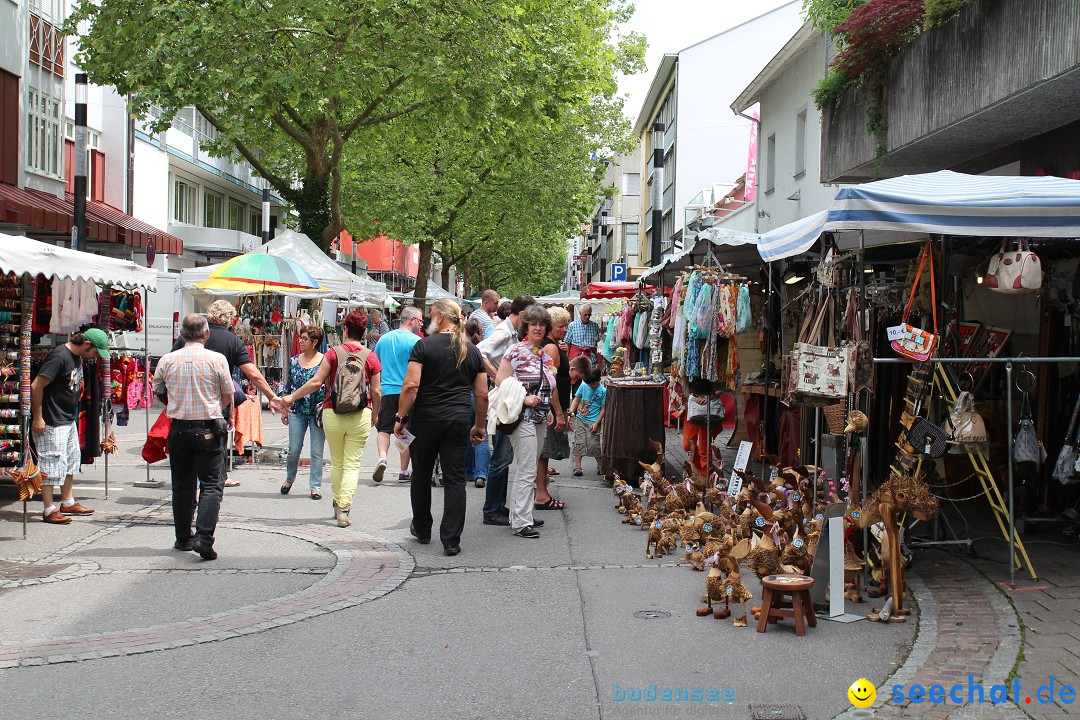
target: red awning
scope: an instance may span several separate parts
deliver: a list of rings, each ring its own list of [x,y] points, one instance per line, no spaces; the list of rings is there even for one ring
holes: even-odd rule
[[[74,198],[72,193],[67,193],[64,201],[51,194],[0,183],[0,223],[19,225],[31,230],[38,229],[42,231],[69,234],[74,223],[73,212]],[[157,253],[178,254],[183,253],[183,243],[181,239],[136,219],[104,203],[87,200],[87,237],[94,241],[114,243],[145,249],[150,239],[154,239]]]
[[[638,289],[638,284],[634,282],[595,282],[589,283],[585,291],[581,293],[581,299],[615,299],[632,297]],[[645,285],[641,288],[646,294],[651,295],[655,292],[656,287],[652,285]]]

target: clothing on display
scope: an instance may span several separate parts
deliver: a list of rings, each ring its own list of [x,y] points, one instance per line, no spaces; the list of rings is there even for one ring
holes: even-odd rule
[[[83,325],[92,324],[98,313],[98,288],[94,283],[81,279],[76,280],[63,279],[52,281],[52,311],[49,326],[49,332],[59,334],[70,334],[80,329]]]

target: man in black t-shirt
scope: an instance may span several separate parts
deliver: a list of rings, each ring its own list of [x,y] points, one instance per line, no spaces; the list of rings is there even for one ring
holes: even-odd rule
[[[410,447],[413,465],[411,496],[413,517],[409,532],[422,543],[429,543],[433,521],[431,510],[431,479],[437,457],[441,460],[444,488],[444,511],[440,529],[440,538],[447,556],[460,553],[460,538],[465,522],[466,497],[465,486],[465,445],[470,439],[475,444],[486,442],[487,394],[487,376],[482,355],[466,338],[464,330],[465,321],[458,304],[443,298],[432,305],[429,316],[428,336],[414,344],[400,393],[394,431],[397,437],[406,439],[406,426],[415,436]],[[475,395],[475,422],[470,429],[471,400]]]
[[[100,329],[93,328],[72,335],[67,343],[52,350],[39,370],[31,385],[32,434],[39,457],[39,466],[44,475],[41,490],[44,505],[43,520],[50,524],[68,524],[71,520],[70,515],[88,515],[94,512],[73,499],[73,474],[79,470],[81,461],[77,423],[78,404],[83,384],[83,360],[98,357],[109,359],[107,335]],[[61,504],[59,508],[53,505],[53,488],[56,484],[61,486]]]

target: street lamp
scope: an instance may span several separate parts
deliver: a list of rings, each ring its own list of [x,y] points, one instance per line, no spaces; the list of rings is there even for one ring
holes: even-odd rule
[[[86,73],[77,73],[75,77],[75,169],[73,185],[74,193],[74,226],[72,230],[71,246],[73,250],[81,250],[85,245],[86,220],[87,164],[87,111],[88,77]]]
[[[653,126],[651,134],[651,142],[653,153],[654,172],[651,196],[652,214],[652,225],[650,249],[650,262],[652,266],[658,266],[661,260],[661,238],[663,218],[664,153],[665,135],[665,125],[657,121]]]

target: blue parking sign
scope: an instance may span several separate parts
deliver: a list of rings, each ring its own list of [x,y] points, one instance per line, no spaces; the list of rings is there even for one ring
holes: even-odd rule
[[[613,282],[625,282],[627,279],[627,263],[613,263],[609,265],[610,269],[610,280]]]

